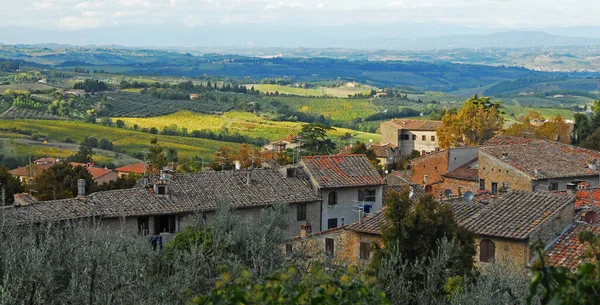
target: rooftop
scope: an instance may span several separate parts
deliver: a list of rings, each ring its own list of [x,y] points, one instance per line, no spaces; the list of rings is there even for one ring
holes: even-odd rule
[[[458,223],[480,235],[516,239],[527,239],[534,230],[549,219],[554,213],[575,202],[575,196],[570,194],[561,194],[538,192],[529,192],[512,190],[491,201],[489,204],[476,206],[465,211],[466,215],[459,217],[463,219]]]
[[[484,146],[480,148],[480,151],[497,159],[525,173],[535,180],[543,179],[594,176],[598,175],[598,169],[591,169],[587,164],[594,160],[600,160],[600,152],[577,147],[560,143],[543,140],[534,140],[523,144],[507,144],[492,146]]]
[[[366,156],[362,155],[331,155],[329,156],[312,156],[302,157],[302,162],[306,167],[308,174],[314,178],[318,184],[320,188],[331,188],[348,187],[384,185],[385,182],[378,172],[370,163]]]
[[[23,177],[27,177],[31,174],[32,177],[42,172],[42,171],[51,167],[55,164],[53,163],[43,163],[39,164],[35,164],[31,165],[31,173],[30,170],[30,166],[25,166],[14,169],[9,171],[10,174],[16,176]]]
[[[115,171],[120,172],[130,173],[143,174],[145,173],[146,165],[143,161],[139,163],[133,164],[121,167],[115,169]]]
[[[444,177],[457,179],[471,181],[478,181],[478,159],[476,158],[472,160],[457,168],[442,175]]]
[[[522,144],[526,144],[530,143],[534,141],[539,141],[536,139],[530,138],[516,137],[510,136],[496,135],[490,139],[483,144],[482,146],[488,146],[509,145]]]
[[[83,198],[78,198],[41,202],[35,202],[25,206],[16,207],[8,207],[0,209],[0,216],[10,223],[21,224],[36,222],[63,220],[91,217],[122,217],[169,214],[186,213],[197,211],[210,211],[216,209],[219,202],[227,202],[236,208],[261,207],[279,203],[284,204],[309,202],[321,200],[310,187],[308,180],[296,177],[288,178],[284,177],[276,169],[253,169],[250,175],[250,182],[246,182],[248,175],[246,170],[217,172],[213,171],[190,174],[175,174],[169,183],[167,195],[156,195],[151,188],[139,187],[127,189],[94,193]]]
[[[576,270],[578,265],[583,262],[594,262],[593,259],[582,257],[585,251],[589,245],[580,242],[578,236],[582,231],[590,231],[596,234],[600,234],[600,226],[581,223],[576,223],[563,234],[553,243],[549,247],[546,252],[546,261],[548,266],[560,266],[565,267],[571,270]]]
[[[372,214],[367,216],[360,221],[355,222],[351,224],[346,228],[349,230],[364,233],[374,234],[381,235],[381,226],[385,220],[385,208],[382,208]]]
[[[435,131],[442,126],[442,121],[422,120],[398,119],[394,119],[389,122],[402,129],[412,130],[431,131]]]

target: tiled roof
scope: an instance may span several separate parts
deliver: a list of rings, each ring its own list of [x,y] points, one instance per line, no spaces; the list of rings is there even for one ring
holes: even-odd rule
[[[485,207],[485,205],[475,198],[471,203],[467,203],[463,198],[455,198],[447,200],[441,202],[450,206],[454,214],[456,222],[461,225],[467,220],[469,219],[476,213],[481,209]]]
[[[382,208],[372,214],[367,216],[360,221],[355,222],[348,226],[347,229],[358,232],[381,235],[381,226],[385,220],[385,208]]]
[[[476,158],[459,167],[442,175],[444,177],[457,179],[471,181],[477,181],[478,177],[478,159]]]
[[[142,163],[138,163],[125,166],[121,167],[115,169],[115,171],[120,172],[130,173],[143,174],[145,173],[145,169],[146,167],[144,162],[140,162]]]
[[[410,186],[409,195],[412,190],[412,196],[411,198],[415,199],[420,198],[425,196],[426,194],[422,186],[417,184],[405,184],[403,185],[384,185],[383,188],[383,200],[385,201],[386,197],[392,192],[396,192],[401,193],[409,189]]]
[[[481,147],[480,151],[492,156],[505,163],[529,175],[534,179],[545,179],[590,176],[597,176],[599,171],[588,168],[588,163],[593,160],[600,160],[600,152],[581,148],[569,145],[543,140],[537,140],[524,144],[514,144],[490,146]]]
[[[30,174],[29,167],[31,166],[27,165],[29,166],[20,167],[9,171],[9,173],[15,176],[24,177],[28,177]],[[41,163],[43,164],[35,164],[31,165],[32,170],[31,171],[31,175],[34,176],[40,173],[44,170],[49,168],[53,166],[55,164],[51,164],[47,163],[48,164]]]
[[[94,193],[82,199],[77,198],[53,201],[39,202],[16,208],[12,207],[0,209],[0,217],[11,223],[21,224],[25,223],[82,218],[95,216],[108,217],[120,217],[185,213],[197,211],[213,211],[221,201],[227,202],[236,208],[260,207],[279,203],[284,204],[310,202],[320,200],[306,179],[295,177],[289,178],[283,177],[276,169],[253,169],[250,178],[250,183],[246,182],[247,174],[246,170],[236,171],[213,171],[190,174],[174,174],[168,185],[168,195],[157,195],[149,188],[139,187],[127,189]]]
[[[526,144],[537,141],[541,141],[538,139],[529,138],[517,137],[500,135],[496,135],[484,143],[483,144],[482,146],[492,146],[505,145]]]
[[[377,157],[380,158],[387,158],[389,154],[389,151],[398,148],[396,147],[398,146],[394,147],[396,145],[391,144],[388,144],[384,145],[373,145],[368,148],[371,149],[372,149]]]
[[[532,232],[540,225],[547,221],[554,213],[575,201],[575,196],[570,194],[560,194],[536,192],[529,192],[512,190],[500,196],[495,200],[474,212],[462,221],[462,225],[480,235],[506,238],[517,239],[527,239]]]
[[[405,171],[399,170],[401,171],[393,171],[384,177],[385,181],[388,185],[400,185],[411,184],[412,182],[412,172],[409,170],[403,170]]]
[[[112,170],[103,168],[93,167],[87,167],[88,172],[89,171],[93,178],[93,180],[95,180],[109,173],[113,172]]]
[[[307,172],[318,182],[320,188],[329,188],[348,187],[381,185],[385,184],[384,180],[364,155],[333,155],[329,156],[314,156],[302,157],[302,161],[306,167]]]
[[[51,157],[44,157],[46,158],[41,158],[34,161],[34,163],[51,163],[53,164],[57,163],[58,159]]]
[[[596,225],[590,225],[582,223],[576,223],[557,239],[546,251],[546,262],[548,266],[561,266],[572,270],[576,270],[578,265],[584,261],[594,263],[593,259],[585,258],[582,257],[589,244],[579,242],[578,234],[584,231],[590,231],[596,234],[600,234],[600,226]]]
[[[405,129],[411,130],[434,131],[438,128],[442,126],[442,121],[420,120],[398,119],[394,119],[390,121],[392,123],[400,128]]]

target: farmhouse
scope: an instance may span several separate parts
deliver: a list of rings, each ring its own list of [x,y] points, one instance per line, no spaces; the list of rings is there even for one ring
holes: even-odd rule
[[[414,151],[418,151],[422,155],[439,150],[436,132],[438,128],[442,126],[442,121],[417,120],[399,119],[396,119],[380,124],[381,136],[381,144],[384,145],[390,143],[396,145],[400,148],[400,152],[402,156],[406,156],[410,154]]]

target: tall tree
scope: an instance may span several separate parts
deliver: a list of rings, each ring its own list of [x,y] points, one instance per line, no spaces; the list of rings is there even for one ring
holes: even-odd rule
[[[554,141],[558,141],[562,143],[569,144],[571,143],[571,128],[560,115],[558,115],[550,120],[539,124],[533,124],[532,120],[544,120],[544,119],[539,112],[530,111],[528,114],[521,117],[520,122],[512,125],[503,132],[504,135],[520,137],[529,137]]]
[[[97,139],[95,138],[86,137],[80,144],[79,150],[76,154],[71,156],[66,159],[71,162],[86,163],[93,161],[93,153],[94,143],[97,147]]]
[[[327,125],[319,123],[313,123],[302,126],[302,130],[300,133],[302,144],[302,150],[303,154],[310,155],[325,155],[333,153],[335,149],[335,143],[331,139],[327,138],[327,133],[330,131],[335,130]]]
[[[163,149],[158,143],[158,142],[156,137],[151,139],[150,143],[151,145],[149,151],[146,156],[148,164],[148,172],[154,174],[158,174],[168,163],[167,157]]]
[[[87,169],[81,166],[74,167],[68,163],[62,162],[51,167],[38,174],[34,179],[34,188],[36,191],[34,194],[37,199],[42,201],[47,200],[62,199],[71,198],[77,195],[78,190],[77,181],[83,178],[86,182],[86,194],[91,192],[94,182],[92,176]]]
[[[25,190],[22,184],[18,178],[10,174],[8,168],[0,165],[0,204],[4,203],[9,204],[14,202],[14,194],[22,193]],[[4,198],[2,198],[2,193],[4,190]]]
[[[444,149],[452,147],[469,146],[474,146],[479,145],[486,141],[495,135],[495,133],[501,130],[504,122],[499,111],[499,104],[492,102],[490,97],[479,97],[476,95],[472,98],[468,99],[460,110],[456,114],[448,112],[442,118],[443,125],[437,130],[438,142],[440,148]]]

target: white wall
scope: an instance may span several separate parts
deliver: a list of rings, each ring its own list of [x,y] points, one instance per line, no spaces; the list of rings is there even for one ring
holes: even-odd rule
[[[376,191],[376,197],[375,202],[364,202],[367,203],[372,203],[373,205],[371,212],[372,213],[382,208],[382,186],[373,186],[369,187],[350,188],[328,189],[321,189],[321,195],[323,200],[322,209],[321,226],[322,230],[327,230],[328,219],[333,218],[338,218],[338,226],[346,225],[358,221],[358,206],[360,203],[358,201],[358,190],[375,189]],[[329,192],[337,192],[337,204],[333,205],[328,204]]]
[[[409,155],[413,150],[417,150],[421,153],[422,151],[431,152],[435,151],[438,147],[438,141],[436,131],[414,131],[410,130],[402,129],[399,136],[398,141],[398,146],[400,147],[402,156]],[[409,138],[408,140],[400,140],[402,134],[408,134]],[[435,141],[431,141],[431,136],[435,136]],[[425,136],[425,141],[422,140],[422,136]],[[415,140],[413,140],[413,136],[416,136]]]

